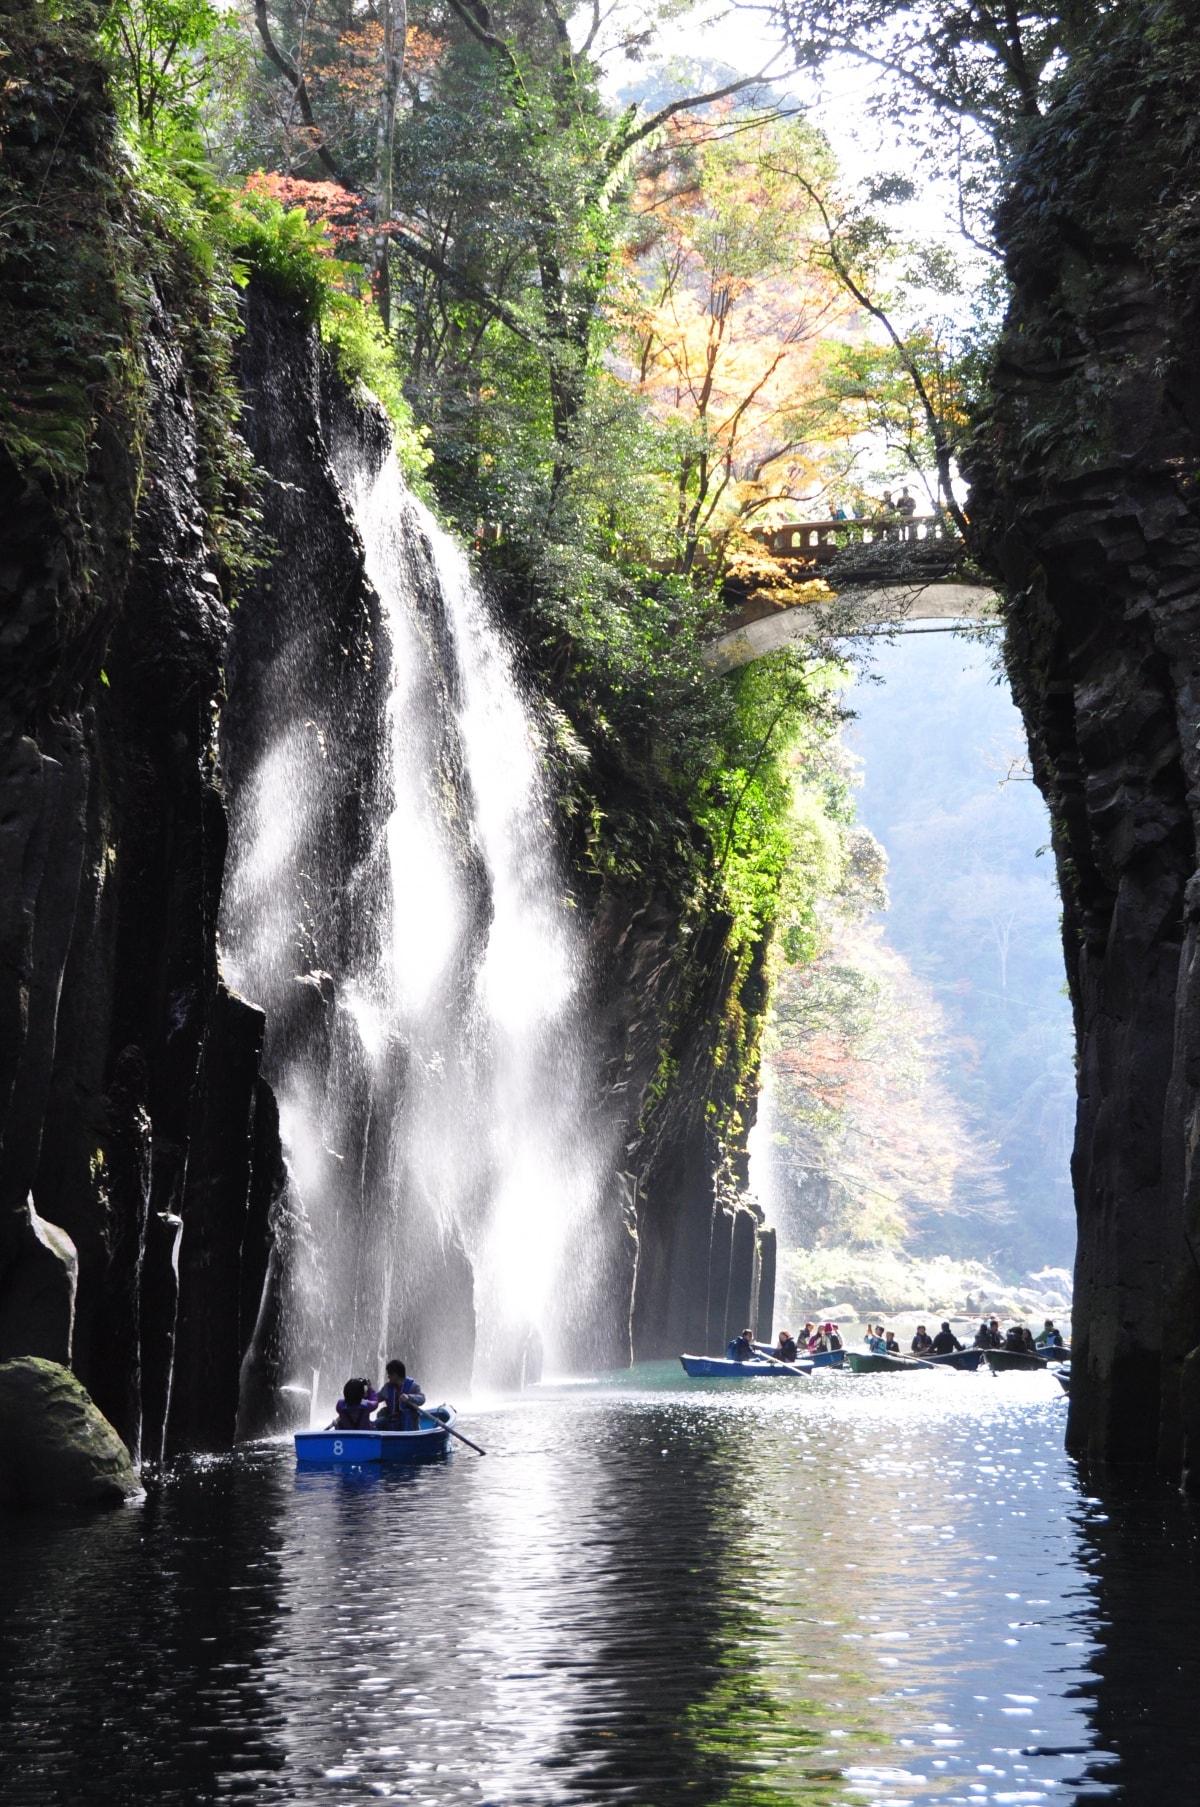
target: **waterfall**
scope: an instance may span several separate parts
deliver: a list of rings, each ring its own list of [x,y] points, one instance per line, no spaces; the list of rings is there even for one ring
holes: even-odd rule
[[[306,1225],[291,1262],[288,1339],[295,1369],[320,1368],[327,1393],[349,1372],[377,1373],[396,1354],[437,1386],[513,1386],[538,1377],[542,1360],[562,1371],[598,1345],[594,1321],[604,1313],[606,1159],[585,1028],[585,948],[557,853],[538,717],[523,694],[512,652],[461,551],[407,489],[391,455],[378,468],[357,449],[339,460],[338,476],[365,550],[367,615],[357,687],[339,681],[327,626],[301,606],[255,668],[258,756],[230,796],[231,843],[221,924],[222,966],[228,981],[267,1011],[265,1069],[278,1101],[283,1145]]]

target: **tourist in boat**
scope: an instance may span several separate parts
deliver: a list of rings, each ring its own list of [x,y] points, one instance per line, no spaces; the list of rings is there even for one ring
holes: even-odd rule
[[[415,1379],[407,1376],[405,1364],[397,1359],[387,1363],[385,1384],[380,1397],[381,1409],[374,1421],[377,1427],[397,1431],[411,1431],[419,1428],[420,1415],[418,1408],[424,1405],[426,1397]]]
[[[1064,1341],[1053,1320],[1047,1319],[1044,1323],[1044,1328],[1035,1340],[1035,1345],[1038,1350],[1045,1351],[1060,1350],[1064,1348]]]
[[[900,1355],[901,1351],[899,1344],[892,1331],[883,1331],[881,1326],[881,1330],[884,1340],[884,1352],[889,1354]]]
[[[737,1337],[731,1340],[726,1350],[726,1359],[741,1362],[749,1361],[755,1359],[757,1355],[752,1330],[747,1328]]]
[[[883,1354],[887,1352],[886,1336],[881,1325],[878,1330],[873,1324],[868,1323],[864,1340],[867,1344],[869,1352],[873,1354]]]
[[[834,1352],[842,1351],[843,1343],[838,1327],[835,1323],[830,1322],[826,1326],[826,1345],[829,1351]]]
[[[983,1319],[974,1337],[974,1347],[981,1349],[986,1349],[992,1346],[990,1338],[990,1333],[987,1321]]]
[[[922,1323],[918,1325],[910,1346],[913,1354],[917,1356],[927,1355],[933,1347],[933,1340],[927,1332],[926,1326]]]
[[[998,1319],[993,1317],[981,1326],[980,1331],[976,1339],[977,1345],[983,1348],[1000,1349],[1003,1345],[1003,1339],[1000,1332]]]
[[[789,1363],[793,1363],[797,1360],[798,1350],[796,1341],[788,1330],[784,1329],[780,1331],[776,1346],[773,1352],[777,1359]]]
[[[369,1429],[371,1425],[371,1415],[378,1402],[378,1395],[366,1379],[356,1377],[348,1380],[345,1384],[342,1397],[337,1402],[336,1417],[329,1428],[344,1431]]]
[[[932,1339],[932,1352],[937,1355],[945,1355],[961,1351],[963,1346],[952,1331],[949,1322],[943,1320],[939,1333]]]

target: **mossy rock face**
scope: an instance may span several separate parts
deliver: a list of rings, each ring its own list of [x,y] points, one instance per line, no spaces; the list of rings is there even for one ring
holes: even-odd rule
[[[68,1506],[106,1507],[120,1505],[142,1491],[124,1443],[70,1371],[54,1362],[36,1357],[24,1357],[0,1363],[0,1505],[27,1507]]]

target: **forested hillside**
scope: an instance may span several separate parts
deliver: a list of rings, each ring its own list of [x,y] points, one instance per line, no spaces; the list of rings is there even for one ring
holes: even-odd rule
[[[1032,1270],[1070,1266],[1074,1232],[1069,1166],[1074,1101],[1070,1010],[1062,980],[1058,896],[1044,854],[1050,825],[1027,773],[1020,720],[994,670],[994,647],[942,634],[917,633],[880,644],[847,699],[856,711],[843,736],[848,771],[856,780],[857,839],[871,882],[823,907],[828,941],[812,964],[776,966],[761,1125],[755,1136],[754,1180],[779,1224],[788,1255],[784,1269],[800,1309],[837,1298],[877,1308],[939,1301],[1008,1296]],[[931,1282],[920,1276],[934,1257],[960,1264]]]

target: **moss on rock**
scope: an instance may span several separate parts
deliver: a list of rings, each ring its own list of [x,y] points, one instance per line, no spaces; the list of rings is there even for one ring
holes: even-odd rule
[[[120,1505],[140,1492],[140,1483],[123,1442],[70,1371],[54,1362],[36,1357],[24,1357],[0,1363],[0,1504],[25,1507],[74,1506],[105,1507]]]

